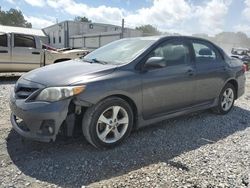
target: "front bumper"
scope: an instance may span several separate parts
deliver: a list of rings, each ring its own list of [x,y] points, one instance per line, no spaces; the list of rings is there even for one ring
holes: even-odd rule
[[[51,103],[47,102],[27,102],[22,99],[16,99],[14,91],[12,91],[10,99],[10,107],[12,112],[11,117],[11,122],[13,127],[17,133],[24,137],[35,140],[40,141],[47,142],[54,141],[64,120],[65,120],[68,112],[68,108],[70,101],[70,99],[55,102]]]

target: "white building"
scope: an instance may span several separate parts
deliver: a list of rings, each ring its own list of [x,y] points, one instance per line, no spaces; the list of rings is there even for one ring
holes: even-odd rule
[[[114,25],[97,23],[80,22],[72,21],[65,21],[60,23],[53,25],[43,29],[49,38],[49,45],[58,48],[72,47],[75,48],[90,48],[94,49],[104,45],[112,41],[117,40],[124,37],[136,37],[142,35],[140,31],[132,29],[126,28],[122,31],[122,27]]]

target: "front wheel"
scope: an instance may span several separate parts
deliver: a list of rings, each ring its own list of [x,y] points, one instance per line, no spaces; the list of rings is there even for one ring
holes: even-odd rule
[[[228,83],[227,83],[221,92],[219,97],[219,101],[218,106],[213,109],[214,112],[218,114],[227,114],[232,108],[233,107],[236,95],[235,88],[232,84]]]
[[[84,115],[82,127],[83,133],[88,142],[98,148],[109,148],[114,146],[118,144],[127,137],[130,133],[132,129],[133,123],[133,114],[132,110],[130,106],[127,102],[122,99],[115,97],[111,97],[113,98],[108,98],[104,100],[89,108]]]

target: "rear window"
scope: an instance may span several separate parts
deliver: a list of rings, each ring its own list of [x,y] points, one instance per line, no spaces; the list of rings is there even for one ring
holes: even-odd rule
[[[25,35],[15,34],[14,37],[14,46],[17,47],[25,47],[36,48],[35,41],[34,37],[33,36]]]
[[[199,63],[215,63],[223,59],[222,55],[220,53],[216,48],[216,47],[209,43],[210,42],[196,40],[192,42],[194,51],[195,53],[196,62]]]
[[[7,34],[0,34],[0,46],[3,47],[7,47],[8,46],[7,41]]]

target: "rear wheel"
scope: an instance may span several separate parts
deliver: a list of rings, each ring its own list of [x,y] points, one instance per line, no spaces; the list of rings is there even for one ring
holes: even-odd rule
[[[121,99],[116,97],[111,97],[113,98],[108,98],[104,100],[89,108],[84,115],[82,127],[83,133],[88,142],[89,142],[93,145],[98,148],[109,148],[114,146],[122,142],[130,133],[132,129],[133,123],[133,113],[131,108],[127,102]]]
[[[235,88],[232,84],[228,83],[227,83],[221,92],[220,96],[219,97],[219,101],[218,106],[213,109],[214,112],[218,114],[227,114],[232,108],[234,104],[236,93]]]

